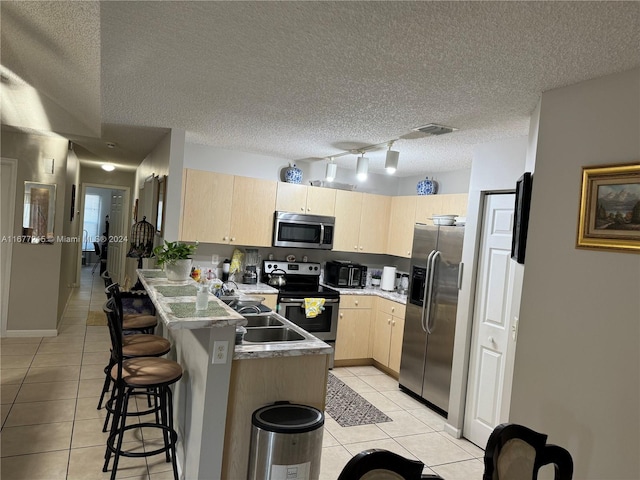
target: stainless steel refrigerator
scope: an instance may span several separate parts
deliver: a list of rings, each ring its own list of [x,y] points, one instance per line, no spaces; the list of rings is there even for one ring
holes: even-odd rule
[[[416,224],[414,234],[410,272],[410,284],[406,312],[399,380],[400,387],[414,393],[445,413],[448,411],[458,293],[461,281],[462,267],[461,260],[464,230],[463,226],[431,226]]]

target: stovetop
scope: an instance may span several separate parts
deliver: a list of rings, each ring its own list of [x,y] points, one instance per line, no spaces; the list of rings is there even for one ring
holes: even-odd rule
[[[284,274],[286,285],[279,288],[279,295],[302,298],[312,296],[316,296],[326,298],[339,298],[339,292],[331,288],[320,285],[321,264],[313,262],[285,262],[269,260],[263,261],[262,276],[262,281],[268,284],[269,274]]]

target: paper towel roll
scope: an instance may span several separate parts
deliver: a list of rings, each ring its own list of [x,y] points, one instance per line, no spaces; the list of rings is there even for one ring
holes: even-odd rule
[[[396,267],[388,266],[384,266],[381,281],[381,289],[387,291],[393,291],[395,287],[396,271]]]

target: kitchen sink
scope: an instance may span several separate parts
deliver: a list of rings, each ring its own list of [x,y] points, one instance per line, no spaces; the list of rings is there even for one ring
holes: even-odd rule
[[[258,327],[254,328],[247,328],[247,332],[244,336],[244,342],[262,343],[273,342],[288,342],[305,340],[305,337],[292,329],[285,327]]]
[[[280,327],[284,325],[284,322],[283,322],[274,316],[270,315],[248,315],[244,317],[249,321],[244,327],[269,327],[276,326]]]

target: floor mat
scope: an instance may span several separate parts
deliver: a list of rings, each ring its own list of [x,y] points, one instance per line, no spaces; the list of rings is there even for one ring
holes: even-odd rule
[[[344,427],[351,426],[388,422],[392,420],[334,375],[329,372],[328,381],[326,412],[340,425]]]
[[[87,316],[86,325],[91,326],[107,326],[107,321],[106,314],[102,311],[89,311]]]

